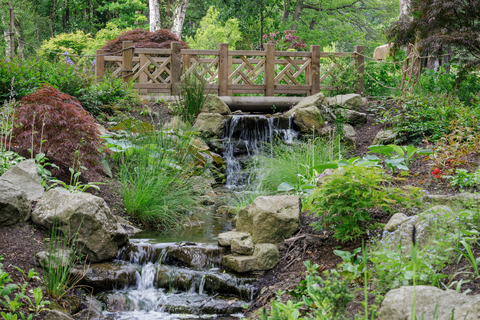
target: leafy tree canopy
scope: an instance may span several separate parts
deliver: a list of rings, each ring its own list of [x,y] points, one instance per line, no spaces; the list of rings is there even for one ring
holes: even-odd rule
[[[442,54],[445,50],[450,49],[454,50],[463,57],[469,59],[469,64],[474,65],[480,65],[480,0],[450,0],[446,1],[434,0],[412,0],[410,8],[410,16],[403,16],[398,21],[394,22],[388,30],[389,39],[394,42],[394,49],[398,49],[408,44],[417,42],[418,48],[423,52],[427,52],[430,54]]]

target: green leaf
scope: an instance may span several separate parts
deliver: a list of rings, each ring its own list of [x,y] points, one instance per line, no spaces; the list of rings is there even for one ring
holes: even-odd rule
[[[286,192],[297,189],[293,186],[293,185],[287,182],[282,182],[277,189],[277,191]]]
[[[377,153],[388,156],[389,157],[391,156],[394,150],[394,148],[390,145],[384,146],[386,145],[373,145],[368,147],[368,149],[373,153]]]

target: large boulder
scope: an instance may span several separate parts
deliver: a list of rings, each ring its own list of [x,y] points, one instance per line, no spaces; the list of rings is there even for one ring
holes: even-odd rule
[[[21,189],[16,186],[12,183],[8,181],[4,180],[0,180],[0,226],[4,226],[13,225],[20,222],[25,222],[30,218],[31,208],[30,202],[27,198],[27,194]]]
[[[29,201],[36,200],[43,196],[44,190],[37,172],[37,166],[34,159],[30,159],[22,162],[16,165],[11,168],[0,177],[1,180],[5,180],[10,182],[20,189],[25,192]]]
[[[201,112],[197,117],[193,127],[196,131],[197,130],[202,136],[213,137],[211,136],[222,137],[226,122],[224,118],[221,114],[217,113],[207,113]]]
[[[245,207],[239,211],[237,222],[237,231],[250,233],[254,243],[278,243],[291,236],[299,229],[300,221],[301,202],[299,196],[262,196],[255,199],[253,203]]]
[[[219,98],[217,96],[209,95],[206,99],[204,104],[200,112],[209,113],[217,113],[223,115],[231,115],[232,113],[228,106]]]
[[[357,126],[365,124],[367,121],[367,114],[352,110],[338,108],[336,111],[336,115],[341,117],[342,121],[347,123],[351,125]]]
[[[480,296],[468,296],[457,292],[453,290],[442,290],[436,287],[419,285],[415,287],[415,307],[416,319],[423,319],[454,320],[478,320],[480,313]],[[378,312],[378,320],[412,320],[413,291],[414,287],[410,286],[392,290],[387,293],[381,307]]]
[[[297,109],[293,116],[294,122],[299,128],[301,132],[310,133],[314,130],[319,131],[324,125],[324,121],[320,112],[318,108],[314,105],[298,109]]]
[[[298,104],[284,114],[285,117],[293,117],[295,123],[299,128],[301,132],[311,133],[312,127],[317,131],[321,129],[324,124],[324,120],[320,112],[318,107],[327,104],[326,99],[322,92],[314,95],[307,97],[299,102]]]
[[[254,251],[254,245],[252,240],[251,237],[246,238],[248,239],[243,240],[233,239],[231,243],[231,251],[234,253],[241,255],[252,255]]]
[[[361,95],[357,94],[347,94],[345,95],[338,95],[328,100],[329,106],[332,107],[343,107],[343,108],[357,111],[361,111],[362,109],[363,104]]]
[[[74,320],[71,316],[66,313],[56,310],[50,310],[44,319],[47,320]]]
[[[475,193],[466,192],[462,192],[455,195],[428,195],[428,194],[424,196],[424,200],[431,202],[433,204],[441,205],[445,205],[456,210],[462,210],[471,208],[476,207],[480,199],[480,195]]]
[[[376,135],[373,142],[374,145],[384,145],[392,143],[394,143],[397,138],[398,134],[398,133],[392,130],[388,129],[384,130],[380,130]]]
[[[356,132],[355,130],[350,124],[346,123],[342,123],[340,124],[341,128],[343,137],[342,136],[343,141],[344,141],[352,146],[355,146],[357,141]],[[337,128],[336,124],[326,124],[322,129],[318,131],[319,136],[324,137],[333,137],[336,133],[338,129]]]
[[[385,60],[389,54],[389,51],[392,45],[393,44],[384,44],[386,45],[379,46],[374,49],[373,59],[378,60]]]
[[[440,216],[454,213],[448,206],[435,206],[415,216],[412,216],[405,218],[398,214],[394,215],[390,220],[385,227],[385,235],[383,240],[383,244],[388,247],[395,250],[401,246],[402,253],[409,254],[411,250],[413,226],[415,226],[416,232],[416,241],[418,246],[421,247],[427,244],[432,233],[431,231],[431,227]]]
[[[128,241],[128,234],[113,215],[103,199],[99,197],[86,193],[71,193],[65,189],[61,188],[56,188],[50,190],[41,198],[32,214],[32,219],[34,223],[42,226],[48,229],[56,228],[66,236],[76,240],[78,246],[87,257],[88,261],[97,262],[107,260],[114,258],[117,254],[119,247]]]
[[[300,102],[287,112],[286,111],[285,116],[289,117],[291,115],[299,109],[311,106],[321,107],[319,106],[323,105],[327,106],[327,100],[324,95],[323,93],[318,93],[313,95],[312,95],[305,98],[300,101]]]

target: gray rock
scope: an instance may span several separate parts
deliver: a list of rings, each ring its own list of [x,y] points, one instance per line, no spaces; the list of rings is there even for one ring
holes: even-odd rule
[[[201,135],[209,137],[221,137],[223,133],[225,126],[226,121],[222,115],[217,113],[200,113],[197,118],[193,126],[194,129],[198,131]]]
[[[254,243],[278,243],[291,236],[299,229],[300,223],[301,202],[299,196],[261,196],[256,198],[252,204],[243,208],[239,212],[236,226],[238,231],[250,233]]]
[[[245,240],[250,237],[250,233],[231,231],[230,231],[219,234],[217,237],[218,242],[220,246],[231,246],[231,243],[233,239],[241,240]]]
[[[457,292],[453,290],[448,290],[444,291],[436,287],[419,285],[415,287],[415,307],[417,319],[460,320],[476,320],[480,319],[480,296],[468,296]],[[413,287],[400,287],[402,288],[392,290],[387,293],[381,307],[378,312],[378,320],[412,320],[413,291]]]
[[[388,232],[393,232],[404,222],[408,220],[408,215],[407,217],[404,213],[398,212],[391,217],[386,225],[385,224],[384,230]]]
[[[123,228],[119,228],[117,220],[113,215],[103,199],[87,193],[72,193],[62,188],[51,189],[41,198],[32,214],[32,219],[34,223],[50,229],[54,226],[61,232],[69,238],[75,239],[78,246],[87,257],[88,261],[97,262],[107,260],[114,258],[117,254],[119,247],[128,241],[128,235]]]
[[[210,95],[208,95],[204,104],[200,112],[207,113],[217,113],[223,115],[231,115],[232,113],[228,106],[227,106],[225,102],[224,102],[216,96]]]
[[[85,298],[87,306],[87,307],[76,314],[73,316],[77,319],[80,320],[97,320],[101,318],[102,316],[102,306],[101,302],[94,298],[88,295]]]
[[[74,320],[71,316],[63,312],[56,310],[50,310],[44,319],[47,320]]]
[[[258,264],[258,270],[269,270],[274,268],[279,262],[279,251],[277,246],[273,244],[256,244],[255,249],[253,255],[257,258]]]
[[[143,230],[136,227],[132,225],[131,224],[129,221],[124,218],[119,216],[115,216],[117,220],[119,230],[123,229],[125,233],[126,233],[130,236],[134,235],[143,231]]]
[[[254,245],[252,240],[251,237],[246,238],[248,239],[242,240],[236,239],[232,239],[231,244],[231,251],[234,253],[241,255],[252,255],[254,250]]]
[[[13,225],[20,222],[25,222],[30,218],[31,208],[30,201],[28,201],[26,193],[10,182],[5,180],[0,180],[0,226],[4,226]]]
[[[305,98],[300,101],[300,102],[287,112],[285,114],[286,118],[290,116],[299,109],[312,106],[320,107],[322,105],[327,105],[327,97],[326,99],[323,93],[318,93],[313,95],[312,95]]]
[[[356,144],[357,139],[355,130],[350,124],[344,123],[340,125],[342,126],[342,128],[343,140],[347,143],[353,146],[357,145]],[[319,136],[324,137],[332,137],[336,134],[337,128],[335,124],[328,124],[321,128],[318,132]]]
[[[97,294],[97,298],[105,305],[107,310],[111,312],[119,312],[131,310],[132,306],[132,302],[127,298],[127,294],[123,292],[108,292],[104,293]]]
[[[333,107],[337,106],[339,107],[343,107],[347,109],[358,111],[361,111],[362,109],[363,104],[361,95],[357,94],[347,94],[345,95],[338,95],[329,100],[329,106]]]
[[[93,288],[95,292],[117,289],[122,289],[128,286],[135,285],[136,283],[136,274],[139,270],[138,266],[127,262],[118,261],[110,263],[90,264],[85,271],[83,267],[75,267],[70,270],[70,274],[75,278],[82,278],[77,284],[88,286]]]
[[[309,106],[303,108],[297,109],[293,117],[295,123],[299,128],[301,132],[310,133],[314,130],[319,131],[324,125],[324,121],[318,107],[314,106]]]
[[[358,112],[353,110],[345,109],[340,109],[340,108],[336,110],[337,117],[339,114],[343,121],[351,125],[357,126],[365,124],[367,121],[367,115],[364,113]]]
[[[424,200],[433,203],[431,204],[444,205],[456,210],[461,210],[468,209],[479,204],[480,200],[480,195],[478,194],[466,192],[463,192],[456,195],[425,195]]]
[[[163,126],[163,129],[170,129],[177,130],[185,126],[185,124],[181,119],[179,116],[175,116],[171,118],[170,121]]]
[[[0,177],[1,180],[5,180],[10,182],[20,189],[25,192],[29,201],[37,200],[43,196],[44,190],[37,172],[37,166],[34,159],[30,159],[22,162],[16,165],[11,168]]]
[[[254,256],[241,256],[227,255],[222,258],[222,265],[228,268],[237,272],[242,273],[258,270],[258,259]]]
[[[447,214],[452,214],[453,212],[449,207],[443,206],[435,206],[415,216],[408,217],[408,220],[400,224],[395,231],[389,233],[384,237],[383,244],[392,249],[396,249],[400,246],[403,254],[410,254],[412,242],[411,243],[413,227],[415,224],[417,244],[420,248],[428,243],[431,233],[432,233],[430,229],[435,220],[440,216]]]
[[[376,136],[373,142],[374,145],[386,145],[392,143],[394,143],[396,138],[397,138],[398,134],[392,130],[380,130],[376,135]]]
[[[69,248],[57,248],[56,250],[52,250],[52,252],[48,251],[42,251],[37,253],[36,256],[37,260],[41,267],[46,268],[53,267],[51,268],[56,268],[60,266],[65,267],[75,263],[75,257],[73,256],[74,252]]]

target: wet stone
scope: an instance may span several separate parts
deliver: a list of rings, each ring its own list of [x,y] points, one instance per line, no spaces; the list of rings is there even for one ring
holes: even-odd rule
[[[221,256],[227,251],[225,247],[209,246],[204,247],[198,246],[176,246],[178,247],[168,248],[167,253],[166,259],[172,259],[180,262],[189,267],[198,268],[202,268],[216,266],[220,266]]]
[[[122,288],[136,284],[136,274],[139,270],[138,266],[132,264],[127,262],[117,261],[118,262],[107,263],[91,264],[85,272],[82,267],[78,267],[72,268],[70,272],[73,277],[82,277],[78,285],[84,285],[92,287],[95,292],[110,290],[118,288]]]

